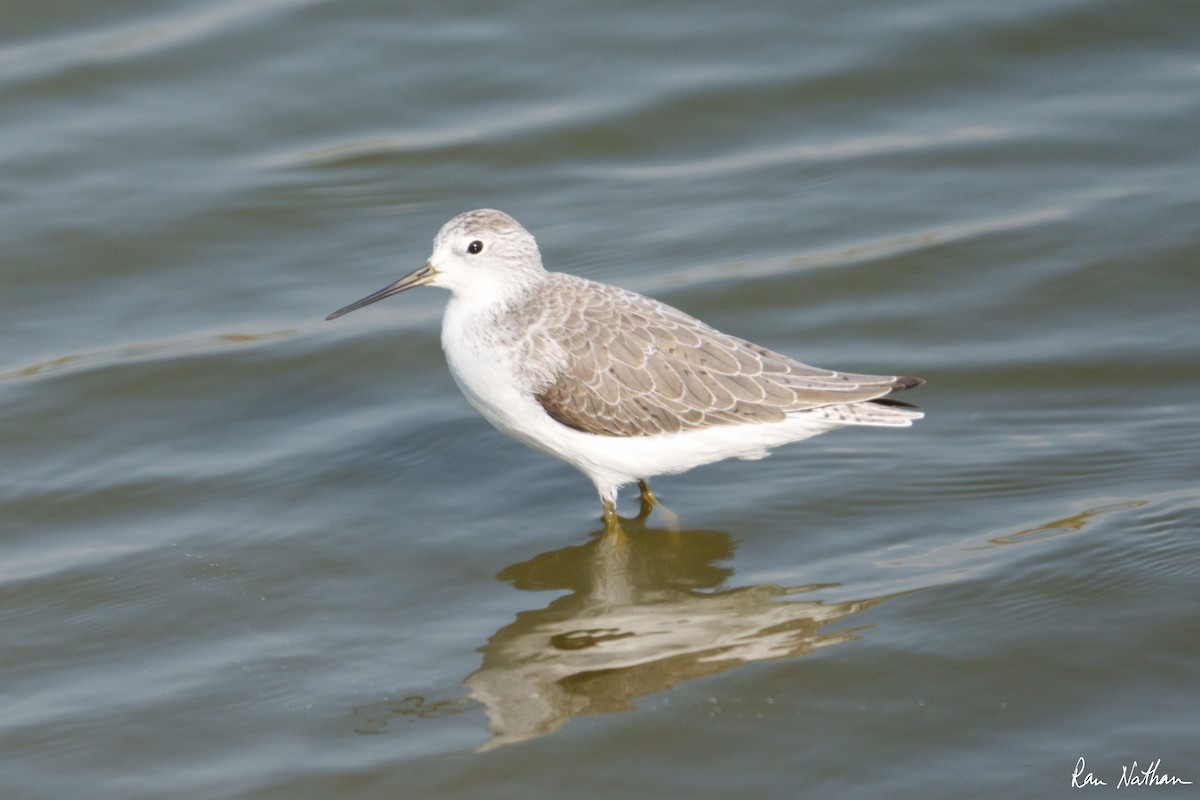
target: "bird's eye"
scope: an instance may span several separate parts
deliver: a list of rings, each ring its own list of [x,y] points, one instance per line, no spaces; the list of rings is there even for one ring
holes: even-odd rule
[[[483,251],[484,246],[482,242],[478,240],[473,240],[467,247],[467,252],[471,254],[477,254]]]

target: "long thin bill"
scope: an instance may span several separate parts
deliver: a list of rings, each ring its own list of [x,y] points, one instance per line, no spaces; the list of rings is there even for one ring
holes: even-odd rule
[[[424,285],[431,282],[436,272],[432,264],[426,263],[423,267],[376,292],[336,311],[326,317],[326,321],[332,320],[365,306],[414,287]]]

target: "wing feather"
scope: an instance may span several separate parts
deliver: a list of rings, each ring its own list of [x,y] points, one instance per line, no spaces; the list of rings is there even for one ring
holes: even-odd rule
[[[530,301],[529,315],[537,334],[526,337],[525,346],[551,352],[553,367],[535,389],[535,396],[546,412],[560,423],[582,431],[610,436],[642,436],[690,430],[712,425],[741,425],[784,421],[790,415],[811,412],[830,421],[856,421],[871,424],[902,424],[916,414],[912,407],[892,400],[887,405],[870,401],[919,384],[921,379],[844,373],[808,366],[768,349],[718,331],[673,308],[622,289],[563,274],[550,273],[547,285]]]

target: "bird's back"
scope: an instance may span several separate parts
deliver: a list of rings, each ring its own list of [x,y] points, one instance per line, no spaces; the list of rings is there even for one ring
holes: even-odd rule
[[[898,400],[874,405],[857,413],[854,407],[920,383],[920,379],[853,374],[812,367],[764,347],[721,332],[670,306],[627,290],[562,273],[547,273],[545,283],[514,312],[522,316],[522,360],[553,366],[541,375],[534,390],[538,401],[550,416],[573,429],[610,436],[643,436],[691,430],[710,426],[778,423],[795,414],[813,413],[843,424],[907,425],[921,414]]]

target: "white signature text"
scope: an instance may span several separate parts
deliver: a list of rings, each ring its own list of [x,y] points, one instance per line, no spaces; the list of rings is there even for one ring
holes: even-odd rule
[[[1115,783],[1115,788],[1138,786],[1188,785],[1193,782],[1160,771],[1162,758],[1152,760],[1147,768],[1139,769],[1136,759],[1131,765],[1122,765],[1120,779]],[[1084,757],[1080,757],[1071,776],[1071,788],[1080,788],[1092,786],[1108,786],[1107,782],[1088,770]]]

